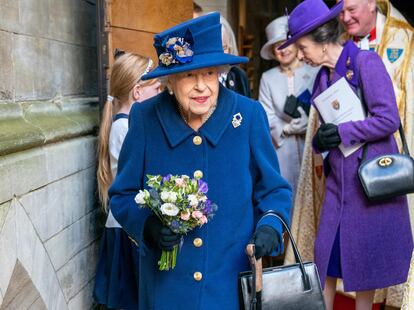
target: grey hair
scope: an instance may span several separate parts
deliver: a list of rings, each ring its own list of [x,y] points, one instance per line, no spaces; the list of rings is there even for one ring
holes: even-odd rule
[[[317,43],[323,44],[324,43],[337,43],[340,41],[341,33],[341,28],[340,28],[338,20],[336,18],[331,20],[319,27],[314,30],[308,34],[311,39],[312,40]]]
[[[222,38],[223,44],[225,43],[229,48],[229,53],[233,55],[238,56],[239,54],[237,46],[237,44],[235,36],[230,24],[229,23],[221,14],[220,17],[220,22],[222,25]]]
[[[223,65],[219,66],[216,66],[217,70],[219,74],[228,73],[230,71],[231,67],[230,65]],[[167,76],[162,76],[158,78],[158,79],[162,85],[166,86],[168,81],[173,75],[165,75]]]

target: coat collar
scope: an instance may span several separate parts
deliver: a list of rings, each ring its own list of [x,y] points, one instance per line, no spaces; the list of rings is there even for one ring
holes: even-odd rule
[[[197,133],[184,122],[179,113],[178,108],[178,104],[174,96],[169,95],[167,91],[164,91],[159,97],[158,103],[156,105],[156,112],[162,127],[170,145],[173,148],[177,146],[190,136]],[[236,106],[235,101],[236,95],[232,92],[226,89],[223,85],[219,85],[219,94],[217,102],[217,107],[205,124],[199,129],[198,133],[205,137],[213,146],[216,146],[228,125],[231,124],[232,119]]]
[[[335,67],[335,73],[331,83],[332,84],[344,76],[348,83],[355,87],[358,87],[359,75],[357,64],[357,56],[360,51],[353,41],[349,40],[343,45],[343,49]]]
[[[324,66],[320,70],[315,80],[314,88],[312,94],[312,101],[321,93],[327,88],[343,77],[345,77],[346,81],[355,88],[358,88],[359,79],[359,75],[357,63],[357,57],[359,50],[357,46],[350,40],[345,42],[344,47],[339,58],[335,67],[335,71],[332,79],[330,82],[329,77],[330,73],[328,68]],[[352,79],[347,79],[346,74],[349,69],[354,73]]]

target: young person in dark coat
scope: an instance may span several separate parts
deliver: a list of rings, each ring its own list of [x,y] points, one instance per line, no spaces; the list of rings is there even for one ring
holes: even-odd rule
[[[339,2],[330,10],[322,0],[305,0],[294,9],[288,19],[290,38],[280,48],[296,42],[299,52],[298,57],[311,64],[323,66],[316,77],[312,100],[338,81],[343,78],[357,95],[360,90],[367,109],[367,117],[363,120],[342,122],[338,124],[328,123],[321,124],[313,139],[314,152],[326,152],[330,170],[326,178],[326,193],[321,213],[315,245],[315,259],[325,291],[325,297],[328,310],[333,307],[337,278],[342,278],[345,291],[356,291],[356,310],[371,310],[375,290],[402,283],[406,281],[413,245],[407,200],[407,196],[399,196],[382,201],[372,202],[366,197],[358,177],[358,169],[361,163],[363,149],[362,147],[345,157],[339,148],[340,144],[345,147],[366,143],[368,147],[367,160],[382,155],[399,152],[393,134],[401,125],[392,82],[381,59],[376,52],[362,51],[351,41],[340,44],[339,24],[336,18],[341,12],[343,1]]]

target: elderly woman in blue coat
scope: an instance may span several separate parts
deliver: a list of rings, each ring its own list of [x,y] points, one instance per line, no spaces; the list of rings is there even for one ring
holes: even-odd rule
[[[320,0],[305,0],[294,9],[289,17],[289,26],[290,38],[279,48],[283,48],[295,42],[299,50],[299,57],[311,65],[322,65],[315,82],[312,101],[333,84],[343,78],[356,94],[360,93],[361,100],[366,107],[368,115],[364,120],[342,122],[337,125],[330,123],[321,124],[313,139],[313,144],[315,152],[328,152],[325,160],[330,167],[326,180],[326,193],[315,243],[315,259],[325,291],[326,307],[332,310],[337,278],[342,278],[345,291],[356,291],[356,310],[371,309],[375,289],[395,285],[406,281],[413,244],[406,195],[377,202],[370,202],[365,195],[359,181],[357,171],[361,162],[363,147],[345,157],[338,147],[341,143],[345,148],[359,143],[367,145],[367,159],[390,153],[399,153],[393,134],[399,127],[400,121],[391,80],[381,59],[375,52],[361,51],[350,41],[340,44],[337,16],[341,11],[343,4],[342,0],[330,9]]]
[[[247,243],[254,243],[257,258],[270,254],[277,255],[282,249],[282,227],[276,218],[262,213],[272,209],[288,221],[291,205],[291,189],[286,181],[280,176],[277,157],[272,145],[265,112],[259,103],[228,90],[219,84],[218,75],[229,65],[248,62],[247,58],[223,53],[219,13],[212,13],[183,23],[156,35],[153,42],[159,57],[159,66],[144,78],[149,79],[165,76],[167,90],[142,104],[133,106],[130,114],[129,129],[119,157],[118,174],[109,192],[111,212],[133,242],[139,245],[139,309],[239,309],[237,280],[239,272],[250,268],[245,251]],[[209,198],[219,206],[214,218],[207,224],[181,237],[163,225],[148,209],[138,207],[134,199],[139,190],[145,188],[146,175],[169,175],[200,175],[209,185]],[[157,263],[163,250],[169,250],[178,243],[180,247],[175,268],[168,271],[160,271]],[[111,274],[111,262],[106,262],[106,273]],[[115,287],[117,279],[113,277],[110,287]],[[107,258],[102,252],[101,261]]]

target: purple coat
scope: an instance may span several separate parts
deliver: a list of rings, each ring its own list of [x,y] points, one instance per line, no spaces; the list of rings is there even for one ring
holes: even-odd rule
[[[363,192],[357,173],[361,160],[362,148],[345,158],[339,149],[335,148],[329,152],[328,159],[331,169],[326,180],[326,193],[315,243],[315,260],[320,274],[322,285],[325,283],[330,256],[337,230],[340,229],[340,246],[342,275],[345,291],[361,291],[387,287],[406,281],[413,245],[406,195],[381,202],[369,202]],[[348,82],[354,90],[361,89],[371,117],[362,121],[346,122],[339,125],[339,133],[344,146],[350,146],[358,142],[368,142],[367,160],[382,154],[397,153],[398,149],[393,134],[399,127],[400,121],[391,79],[388,74],[380,58],[375,52],[361,51],[349,40],[345,44],[335,68],[335,73],[331,82],[329,80],[329,70],[323,66],[316,79],[314,88],[313,99],[333,83],[346,75],[347,70],[353,70],[354,76]]]

